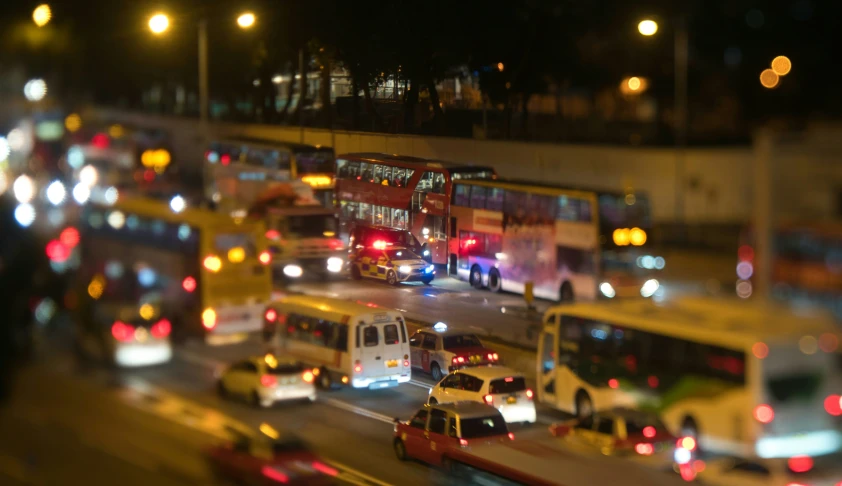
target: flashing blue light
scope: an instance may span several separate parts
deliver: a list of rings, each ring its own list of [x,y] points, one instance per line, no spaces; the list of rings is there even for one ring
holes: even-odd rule
[[[605,340],[608,338],[608,334],[605,330],[596,328],[595,328],[591,330],[591,336],[595,339],[601,340]]]
[[[435,270],[435,266],[433,265],[429,265],[425,270],[426,273],[430,273],[434,271]]]
[[[423,256],[428,256],[430,255],[430,251],[428,250],[424,250],[423,252]]]
[[[446,323],[442,322],[437,322],[433,327],[433,329],[437,332],[444,332],[448,329]]]

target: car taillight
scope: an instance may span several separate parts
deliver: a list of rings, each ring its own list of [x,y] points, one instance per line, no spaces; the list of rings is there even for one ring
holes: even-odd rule
[[[262,473],[265,477],[281,483],[287,483],[289,479],[288,476],[276,468],[271,466],[263,466],[261,470]]]
[[[814,464],[813,459],[808,456],[796,456],[788,459],[788,466],[791,471],[795,473],[803,473],[807,472],[811,470]]]
[[[197,283],[194,277],[188,275],[182,282],[182,287],[186,292],[191,293],[197,288]]]
[[[532,399],[534,394],[533,395],[533,391],[531,389],[527,389],[526,392],[526,397],[530,399]]]
[[[171,329],[171,322],[167,319],[162,319],[152,326],[151,330],[151,334],[156,338],[160,339],[169,336]]]
[[[265,317],[266,321],[270,322],[274,322],[277,318],[277,311],[274,311],[276,310],[269,308],[271,309],[267,309],[265,313]]]
[[[842,396],[833,394],[827,397],[824,402],[824,407],[827,413],[833,416],[838,416],[842,415]]]
[[[302,379],[306,382],[311,384],[314,380],[314,375],[312,371],[305,371],[302,376]]]
[[[276,385],[277,384],[277,380],[274,376],[268,375],[262,375],[260,378],[260,382],[263,387],[272,387]]]
[[[208,308],[203,311],[202,316],[202,322],[203,326],[208,330],[212,330],[216,326],[217,322],[217,315],[213,308]]]
[[[362,369],[362,367],[359,360],[358,359],[355,363],[354,370],[355,373],[361,373]]]
[[[493,402],[493,396],[489,394],[490,395],[486,395],[483,397],[486,404],[491,405]]]
[[[647,438],[654,438],[656,434],[656,430],[655,427],[651,426],[645,426],[643,430],[643,435]]]
[[[466,446],[468,445],[468,441],[465,439],[460,439],[459,442],[460,442],[460,446]]]
[[[646,443],[639,443],[635,445],[635,450],[638,454],[647,456],[653,454],[654,448],[652,444]]]
[[[455,364],[460,364],[465,363],[465,358],[461,356],[456,357],[452,358],[452,362],[455,366]]]
[[[492,355],[492,359],[495,361],[497,361],[499,358],[497,353],[493,353]]]
[[[335,477],[338,476],[339,472],[338,470],[323,463],[316,461],[311,463],[313,468],[323,474]]]
[[[410,364],[409,360],[404,360],[403,362],[403,366],[405,367],[409,367],[410,365]]]
[[[203,261],[204,266],[207,270],[215,273],[220,271],[222,264],[222,262],[220,258],[214,255],[208,255]]]
[[[259,254],[259,260],[262,264],[267,265],[271,263],[272,257],[270,252],[268,251],[264,251]]]
[[[759,422],[763,424],[767,424],[773,421],[774,417],[774,411],[772,407],[765,404],[758,405],[754,410],[753,413],[754,418]]]
[[[511,440],[514,440],[515,438],[515,436],[513,432],[509,432],[508,434],[508,438]]]
[[[112,326],[111,331],[114,338],[119,341],[124,342],[130,341],[133,337],[134,333],[134,327],[120,321],[116,321]]]

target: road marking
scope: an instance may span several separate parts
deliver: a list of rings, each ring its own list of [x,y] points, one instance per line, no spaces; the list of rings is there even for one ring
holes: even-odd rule
[[[175,357],[189,363],[198,365],[215,370],[226,367],[228,364],[220,360],[203,356],[195,352],[181,348],[178,348],[175,353]]]
[[[360,407],[351,404],[334,398],[320,398],[319,402],[347,411],[386,423],[394,423],[394,417],[392,417]]]
[[[374,485],[381,486],[391,486],[390,483],[384,482],[341,463],[323,458],[323,462],[343,472],[338,477],[344,481],[362,486]],[[345,473],[346,473],[353,477],[345,477]],[[352,476],[358,476],[356,478]]]
[[[432,389],[433,384],[430,384],[416,380],[411,380],[407,383],[429,390]]]

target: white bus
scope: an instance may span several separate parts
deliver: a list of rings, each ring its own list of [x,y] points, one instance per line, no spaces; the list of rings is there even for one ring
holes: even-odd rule
[[[827,454],[842,449],[842,437],[836,429],[840,384],[835,359],[839,338],[830,321],[822,316],[794,315],[783,309],[761,309],[713,300],[695,300],[660,306],[648,301],[630,301],[611,303],[580,303],[548,309],[541,332],[537,360],[538,400],[552,407],[584,416],[595,410],[628,407],[658,412],[673,434],[695,435],[703,449],[741,455],[769,458]]]
[[[292,356],[315,369],[320,387],[327,389],[340,384],[360,388],[375,389],[393,387],[409,381],[411,376],[410,351],[404,317],[400,312],[381,308],[373,304],[360,304],[345,300],[299,295],[293,295],[279,299],[267,306],[264,317],[264,341],[270,345],[271,351]]]

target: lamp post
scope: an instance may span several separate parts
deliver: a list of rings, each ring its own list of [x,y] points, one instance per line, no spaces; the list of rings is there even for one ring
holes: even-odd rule
[[[676,159],[675,166],[676,185],[675,192],[675,214],[677,222],[683,222],[685,216],[683,191],[686,141],[687,136],[688,106],[687,96],[688,90],[688,64],[689,52],[688,37],[685,17],[678,17],[675,22],[674,37],[674,58],[675,62],[674,79],[674,120],[675,154]],[[641,35],[649,37],[655,35],[658,30],[658,25],[654,20],[646,19],[638,23],[638,30]]]

